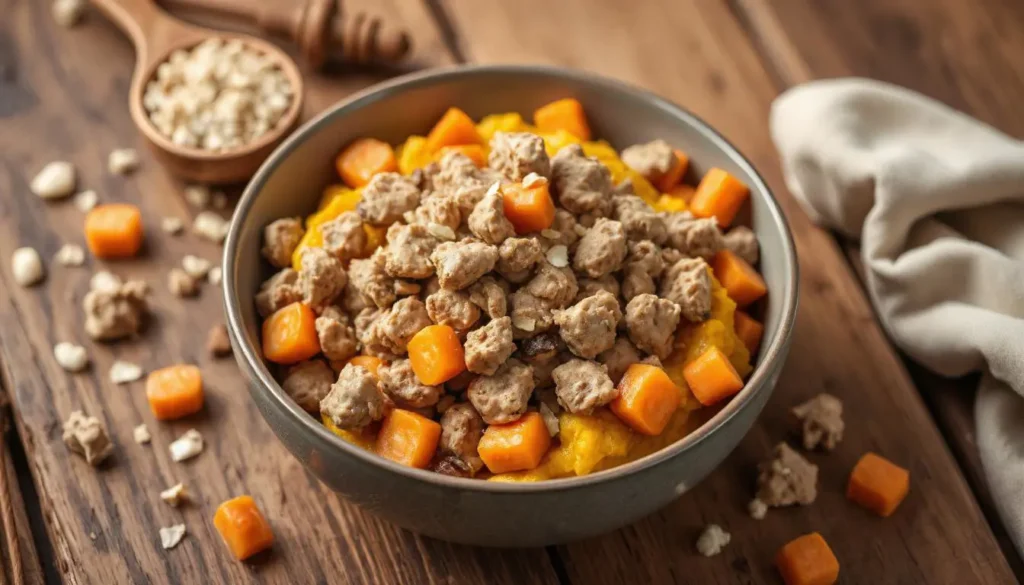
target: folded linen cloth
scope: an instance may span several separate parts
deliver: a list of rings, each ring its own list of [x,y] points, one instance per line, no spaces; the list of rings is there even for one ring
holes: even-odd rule
[[[1018,550],[1024,555],[1024,144],[931,99],[898,87],[861,78],[812,82],[786,91],[773,104],[770,123],[773,140],[780,154],[787,186],[816,221],[860,240],[869,294],[889,335],[911,357],[940,374],[957,377],[972,371],[983,371],[975,406],[976,436],[989,487],[1004,522]]]

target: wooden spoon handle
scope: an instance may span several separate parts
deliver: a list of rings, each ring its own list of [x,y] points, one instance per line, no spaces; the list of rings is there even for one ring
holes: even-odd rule
[[[202,14],[257,27],[267,33],[284,36],[296,43],[310,67],[318,68],[329,62],[343,61],[353,63],[398,61],[408,53],[410,46],[409,35],[402,29],[388,24],[380,18],[362,13],[348,13],[343,10],[343,0],[293,0],[289,2],[241,0],[158,0],[162,5],[176,11]]]
[[[91,0],[94,4],[124,32],[128,35],[135,47],[136,53],[135,78],[156,66],[155,60],[163,60],[172,49],[196,42],[205,37],[201,30],[181,22],[170,16],[159,7],[154,0]]]

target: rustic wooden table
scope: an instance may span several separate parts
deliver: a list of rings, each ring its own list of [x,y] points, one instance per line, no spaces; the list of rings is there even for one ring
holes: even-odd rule
[[[781,90],[808,79],[847,75],[871,76],[918,89],[1018,136],[1024,135],[1024,63],[1024,4],[1016,0],[644,0],[514,0],[345,0],[349,6],[368,6],[411,29],[416,44],[411,69],[465,62],[553,63],[592,70],[652,89],[697,112],[751,157],[778,194],[792,225],[801,260],[802,300],[791,354],[773,399],[758,423],[724,465],[690,493],[644,521],[600,538],[546,549],[503,551],[457,546],[413,535],[362,512],[325,489],[279,445],[252,405],[233,362],[208,360],[201,344],[209,324],[221,319],[220,297],[209,285],[198,300],[179,301],[166,292],[164,274],[188,252],[216,259],[220,249],[189,236],[167,237],[156,227],[160,216],[192,217],[178,183],[150,160],[131,178],[112,177],[104,171],[106,154],[115,147],[142,146],[124,107],[133,58],[130,44],[96,12],[74,30],[59,29],[49,16],[49,0],[0,0],[0,342],[1,381],[15,424],[5,437],[0,476],[1,583],[610,583],[779,583],[771,561],[777,546],[804,531],[823,531],[841,560],[844,583],[1005,584],[1024,574],[986,494],[970,427],[971,380],[943,381],[905,363],[886,340],[858,281],[856,248],[811,225],[784,186],[765,125],[771,101]],[[54,158],[74,160],[85,186],[96,189],[104,201],[133,201],[142,207],[150,235],[143,259],[114,266],[115,272],[147,278],[154,286],[157,319],[141,342],[89,348],[95,362],[87,374],[67,375],[52,361],[55,340],[85,340],[78,308],[91,273],[104,265],[91,259],[87,268],[52,268],[45,285],[27,290],[14,285],[7,258],[15,246],[32,245],[48,258],[65,242],[81,243],[81,214],[70,204],[47,205],[29,194],[27,183],[38,168]],[[845,399],[849,433],[836,453],[813,458],[821,466],[820,497],[812,507],[774,511],[759,523],[745,515],[756,463],[784,433],[787,407],[824,389]],[[199,363],[209,384],[208,408],[200,420],[152,425],[140,384],[113,386],[105,375],[114,358],[135,360],[149,369],[179,361]],[[843,484],[856,457],[871,448],[911,468],[913,492],[894,518],[875,519],[844,501]],[[279,537],[272,554],[256,565],[231,561],[209,522],[216,503],[244,491],[256,497]],[[81,408],[102,418],[117,446],[112,463],[95,472],[63,447],[59,427],[69,411]],[[347,70],[308,78],[307,116],[393,72]],[[192,425],[208,438],[207,452],[186,465],[171,462],[165,445]],[[701,527],[713,521],[732,531],[733,541],[717,558],[699,558],[692,545]],[[158,491],[180,480],[188,485],[196,502],[178,511],[159,501]],[[162,551],[157,528],[184,521],[190,533],[177,549]],[[151,447],[134,444],[131,428],[147,420],[155,436]]]

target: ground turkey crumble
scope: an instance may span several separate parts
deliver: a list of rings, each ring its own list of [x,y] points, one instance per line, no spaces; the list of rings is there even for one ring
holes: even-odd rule
[[[784,442],[777,444],[772,453],[772,459],[764,462],[759,466],[758,487],[756,498],[769,507],[779,507],[797,504],[806,505],[813,503],[817,496],[817,483],[818,467],[807,460]]]
[[[827,451],[832,451],[842,439],[845,425],[842,417],[843,411],[843,403],[837,398],[827,393],[823,393],[793,408],[791,412],[799,428],[803,446],[808,451],[819,447]]]

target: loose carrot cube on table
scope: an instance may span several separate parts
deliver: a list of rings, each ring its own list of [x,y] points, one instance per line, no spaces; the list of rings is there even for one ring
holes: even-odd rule
[[[442,429],[437,422],[412,412],[400,409],[395,409],[385,417],[378,436],[375,450],[378,455],[405,465],[418,468],[427,468],[436,450]]]
[[[690,211],[696,216],[703,218],[715,217],[720,227],[728,227],[749,195],[749,189],[744,183],[726,171],[719,168],[712,168],[707,172],[698,185],[689,206]]]
[[[315,326],[316,315],[308,306],[300,302],[296,302],[278,310],[265,320],[262,327],[262,344],[264,357],[270,361],[282,364],[292,364],[308,359],[320,352],[319,338]]]
[[[446,325],[431,325],[419,331],[408,343],[407,347],[411,368],[421,383],[428,385],[436,385],[447,381],[466,369],[463,346],[454,329]]]
[[[458,146],[472,144],[482,144],[483,142],[472,119],[463,111],[454,107],[450,107],[426,137],[426,148],[428,152],[435,153],[445,146]]]
[[[751,354],[755,354],[760,344],[764,328],[763,324],[754,319],[745,312],[737,310],[734,315],[734,328],[737,335]]]
[[[712,268],[715,276],[725,289],[729,297],[740,307],[746,307],[767,294],[767,286],[759,273],[744,260],[729,250],[722,250],[715,255],[712,261]]]
[[[679,184],[688,167],[689,159],[687,155],[681,150],[675,149],[673,152],[677,163],[664,175],[659,179],[655,185],[662,193],[668,193]]]
[[[739,391],[744,385],[742,379],[725,354],[716,347],[711,347],[698,357],[686,365],[683,370],[683,375],[690,390],[702,405],[709,406],[733,395]]]
[[[170,420],[180,418],[197,412],[203,407],[204,395],[201,374],[199,368],[193,365],[182,364],[166,367],[152,372],[147,376],[146,385],[147,399],[156,420]]]
[[[549,103],[537,109],[534,113],[534,123],[538,129],[544,132],[552,132],[560,130],[564,130],[582,140],[586,141],[591,139],[591,132],[582,105],[578,100],[571,98],[566,98]]]
[[[435,160],[439,161],[450,152],[458,152],[470,158],[479,169],[488,166],[488,157],[486,152],[481,144],[465,144],[467,145],[448,146],[441,148],[436,155]]]
[[[362,138],[356,140],[346,147],[338,156],[336,160],[336,166],[338,174],[349,187],[356,188],[366,185],[374,175],[383,172],[392,172],[398,169],[397,162],[392,148],[388,143],[372,138]]]
[[[838,580],[839,570],[839,564],[834,554],[822,536],[815,532],[794,539],[781,548],[776,558],[776,564],[786,585],[832,585]]]
[[[528,188],[519,183],[506,185],[502,189],[504,214],[514,227],[517,235],[541,231],[550,227],[553,223],[555,216],[555,207],[550,193],[547,181],[532,185]]]
[[[128,204],[107,204],[95,206],[86,216],[84,229],[87,245],[94,256],[101,258],[124,258],[134,256],[140,249],[143,239],[143,229],[140,209],[136,206]]]
[[[659,435],[665,428],[674,412],[678,409],[681,399],[681,394],[679,389],[662,369],[651,365],[635,363],[629,367],[618,384],[619,394],[609,405],[613,413],[629,426],[638,432],[649,435]]]
[[[503,424],[494,424],[487,427],[478,445],[478,454],[490,471],[495,474],[533,469],[537,467],[551,445],[551,435],[540,414],[531,410],[514,422]]]
[[[909,490],[909,474],[907,470],[874,453],[869,452],[862,456],[851,473],[847,489],[847,498],[882,517],[889,517],[904,499]]]
[[[242,495],[224,502],[217,508],[213,520],[214,525],[225,543],[238,560],[243,560],[271,547],[274,541],[274,536],[271,528],[251,497],[247,495]]]

